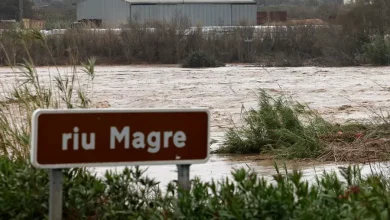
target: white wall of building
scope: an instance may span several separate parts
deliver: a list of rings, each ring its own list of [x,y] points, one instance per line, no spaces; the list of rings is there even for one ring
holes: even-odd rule
[[[115,28],[120,27],[121,24],[125,24],[128,23],[130,15],[130,6],[127,2],[120,0],[102,0],[103,2],[103,9],[102,13],[103,25],[105,27],[111,28],[109,27]]]
[[[141,4],[135,0],[83,0],[77,4],[77,19],[102,19],[103,27],[108,28],[118,28],[122,24],[126,24],[130,19],[137,20],[141,22],[157,20],[162,21],[162,20],[169,21],[180,16],[184,16],[190,19],[192,26],[202,25],[203,26],[232,26],[239,25],[241,21],[245,21],[250,25],[256,25],[256,16],[257,8],[256,4],[248,4],[248,0],[206,0],[207,3],[199,3],[199,0],[150,0],[153,1],[158,1],[158,4],[151,2],[148,5],[145,1]],[[189,3],[179,3],[178,1],[182,2],[186,1]]]
[[[256,25],[256,15],[257,9],[256,5],[244,4],[211,4],[167,4],[145,5],[131,5],[131,18],[142,22],[154,20],[167,20],[167,21],[178,16],[175,15],[180,15],[185,16],[190,19],[192,26],[200,25],[205,26],[222,26],[239,25],[241,21],[246,21],[252,25]]]
[[[77,5],[77,20],[86,19],[102,19],[102,1],[104,0],[86,0],[79,2]]]

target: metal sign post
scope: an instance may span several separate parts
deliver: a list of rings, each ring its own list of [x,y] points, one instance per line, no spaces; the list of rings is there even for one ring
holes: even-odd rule
[[[62,218],[62,169],[50,169],[50,176],[49,174],[50,182],[50,189],[49,208],[49,220],[61,220]]]
[[[182,190],[190,191],[191,187],[190,176],[190,168],[191,164],[187,164],[183,165],[177,165],[178,169],[178,184],[179,188],[184,189]],[[180,191],[178,194],[179,198],[180,196]]]

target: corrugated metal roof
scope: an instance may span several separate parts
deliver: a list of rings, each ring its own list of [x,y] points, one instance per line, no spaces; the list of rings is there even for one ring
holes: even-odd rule
[[[124,0],[132,4],[182,4],[186,3],[187,4],[194,3],[198,4],[203,3],[223,3],[228,4],[243,3],[247,3],[252,4],[256,3],[255,0]]]

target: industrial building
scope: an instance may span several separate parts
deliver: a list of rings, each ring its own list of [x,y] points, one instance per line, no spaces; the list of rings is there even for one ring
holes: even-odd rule
[[[104,28],[118,28],[122,25],[135,20],[139,22],[154,21],[169,21],[174,18],[181,16],[188,18],[193,26],[201,25],[202,26],[237,26],[243,21],[250,25],[256,25],[256,20],[257,5],[255,0],[79,0],[77,3],[77,20],[99,20]]]

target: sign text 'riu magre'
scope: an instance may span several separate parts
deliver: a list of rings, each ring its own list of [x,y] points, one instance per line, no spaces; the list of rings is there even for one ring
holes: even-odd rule
[[[32,121],[31,160],[34,166],[42,168],[61,168],[95,166],[126,165],[182,164],[205,163],[209,158],[209,113],[207,109],[138,109],[134,110],[118,109],[93,109],[49,110],[35,110]]]

